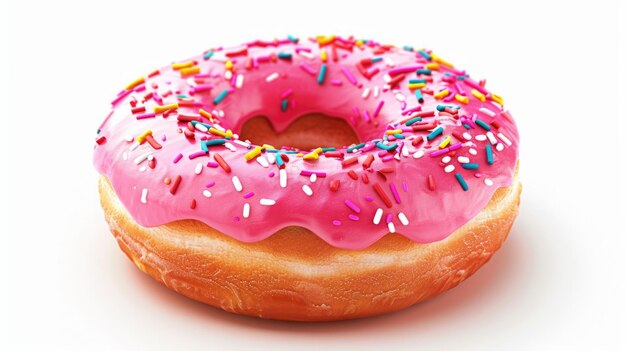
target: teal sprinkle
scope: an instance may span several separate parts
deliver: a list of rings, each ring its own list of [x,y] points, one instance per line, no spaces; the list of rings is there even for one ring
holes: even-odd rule
[[[202,125],[206,127],[208,129],[212,128],[212,126],[208,124],[193,120],[191,122],[193,126],[197,125],[198,124]]]
[[[437,105],[436,109],[439,111],[444,111],[446,107],[445,105]]]
[[[280,154],[283,152],[278,152],[275,157],[277,166],[279,166],[279,167],[285,164],[284,163],[284,162],[280,156]]]
[[[287,38],[294,43],[296,43],[300,40],[298,38],[292,35],[287,35]]]
[[[456,173],[455,176],[457,180],[465,192],[466,191],[468,190],[468,186],[466,182],[460,173]]]
[[[177,95],[177,98],[182,99],[187,99],[188,97],[188,96],[184,94],[179,94],[181,95]]]
[[[403,46],[403,49],[407,51],[412,51],[410,52],[414,51],[414,50],[413,46],[410,46],[406,45],[408,46]]]
[[[383,60],[383,58],[381,57],[375,57],[371,59],[372,63],[375,63]]]
[[[461,81],[469,77],[466,75],[459,75],[461,76],[457,76],[457,80],[461,80]]]
[[[292,58],[292,54],[290,53],[284,53],[280,52],[282,53],[278,53],[277,57],[281,59],[291,60]]]
[[[479,168],[479,164],[475,163],[465,163],[461,166],[465,169],[474,170]]]
[[[491,127],[483,121],[479,119],[477,119],[476,118],[475,123],[484,129],[488,131],[492,130],[491,129]]]
[[[289,154],[296,154],[300,152],[296,151],[282,151],[282,153]]]
[[[210,152],[209,151],[208,147],[207,146],[203,141],[201,144],[201,149],[206,153]]]
[[[471,130],[471,126],[466,123],[463,123],[463,126],[467,129],[469,130],[470,128]]]
[[[412,79],[408,81],[410,82],[408,83],[412,84],[427,83],[427,81],[423,79]]]
[[[420,89],[416,89],[415,91],[415,95],[419,103],[423,103],[424,101],[423,96]]]
[[[418,74],[430,75],[432,74],[431,70],[427,69],[419,69],[416,72],[416,74],[420,75]]]
[[[322,148],[322,152],[334,151],[338,150],[334,147],[325,147],[327,148]]]
[[[492,147],[492,146],[488,144],[485,148],[487,160],[487,162],[490,166],[491,165],[495,162],[494,161]]]
[[[434,139],[435,138],[443,132],[443,128],[440,126],[427,135],[427,140],[429,141]]]
[[[99,128],[97,131],[97,134],[100,134],[101,130]]]
[[[327,65],[326,64],[322,64],[320,71],[318,75],[317,81],[320,85],[324,83],[327,67]]]
[[[381,142],[377,142],[376,145],[379,148],[387,151],[391,151],[395,150],[398,146],[398,144],[394,144],[386,145]]]
[[[223,90],[218,96],[214,98],[213,103],[216,105],[220,103],[220,102],[224,100],[224,99],[228,94],[228,90]]]
[[[406,126],[410,126],[416,123],[417,122],[423,121],[421,117],[416,117],[414,118],[413,118],[409,120],[405,123]]]
[[[224,139],[214,139],[212,140],[208,140],[203,143],[205,145],[208,147],[211,146],[221,145],[225,144],[226,140]]]
[[[365,146],[365,143],[361,143],[356,145],[355,145],[348,148],[347,151],[349,153],[350,153],[355,150],[358,149],[359,149]]]
[[[272,149],[266,149],[266,152],[271,153],[278,153],[279,151],[280,150]]]
[[[405,136],[401,134],[394,134],[394,137],[398,139],[405,139]]]
[[[284,113],[287,109],[288,105],[288,101],[287,99],[283,99],[281,103],[281,109]]]
[[[206,60],[210,59],[214,54],[213,50],[209,51],[203,55],[203,59]]]
[[[418,53],[423,57],[429,61],[433,60],[432,59],[431,55],[426,52],[423,50],[419,50]]]

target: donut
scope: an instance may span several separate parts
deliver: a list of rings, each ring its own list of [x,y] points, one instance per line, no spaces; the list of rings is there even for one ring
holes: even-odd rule
[[[121,249],[139,269],[178,293],[229,312],[271,319],[302,321],[326,321],[366,317],[399,310],[450,289],[477,271],[503,244],[517,215],[522,187],[517,175],[519,137],[516,124],[500,97],[485,88],[485,80],[478,80],[428,49],[389,45],[353,37],[325,36],[305,38],[290,37],[268,41],[258,40],[232,47],[215,47],[191,59],[178,61],[133,80],[112,100],[112,109],[96,133],[93,162],[99,174],[98,187],[105,218]]]

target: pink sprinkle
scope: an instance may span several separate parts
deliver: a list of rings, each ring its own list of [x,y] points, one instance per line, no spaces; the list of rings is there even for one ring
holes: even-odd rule
[[[164,143],[167,139],[165,133],[164,135],[162,135],[161,139]]]
[[[301,62],[299,66],[305,71],[314,76],[317,74],[317,71],[312,67],[306,63],[305,62]]]
[[[133,91],[131,90],[125,90],[121,92],[120,93],[111,103],[113,106],[117,104],[120,101],[130,94]]]
[[[174,158],[173,163],[176,163],[174,164],[178,163],[183,156],[182,153],[180,153]]]
[[[341,226],[342,222],[338,220],[334,220],[333,219],[332,224],[336,226]]]
[[[142,114],[136,115],[136,119],[138,120],[150,118],[154,118],[156,115],[156,113],[146,113]]]
[[[377,146],[373,143],[368,143],[370,144],[367,144],[362,148],[360,150],[361,153],[364,153],[372,150]]]
[[[343,65],[340,69],[341,71],[348,80],[348,81],[354,85],[357,85],[357,81],[353,74],[345,67]]]
[[[189,155],[188,158],[191,160],[201,156],[207,156],[210,154],[204,151],[199,151]]]
[[[358,221],[359,219],[359,217],[353,214],[349,214],[348,217],[350,219],[354,221]]]
[[[207,167],[214,168],[220,167],[218,163],[213,161],[209,161],[208,163],[207,161]]]
[[[379,100],[379,101],[373,113],[373,116],[376,117],[378,116],[384,104],[384,100]]]
[[[146,90],[146,88],[145,84],[142,84],[138,86],[133,90],[136,92],[141,92]]]
[[[309,52],[311,52],[311,48],[299,46],[295,48],[295,52],[298,53],[302,51]]]
[[[369,113],[370,112],[364,109],[363,112],[363,116],[366,122],[369,123],[371,122],[371,117]]]
[[[321,177],[326,177],[326,172],[317,171],[309,170],[301,170],[300,175],[307,176],[309,176],[313,174],[316,174],[316,176]]]
[[[194,87],[190,90],[190,94],[192,94],[192,95],[197,92],[200,92],[210,90],[214,87],[213,86],[212,84],[201,84]]]
[[[334,79],[330,81],[331,84],[335,86],[342,86],[343,82],[340,80]]]
[[[259,56],[255,59],[259,62],[268,62],[270,60],[270,56],[268,55],[261,55],[263,56]]]
[[[418,112],[422,110],[422,109],[421,105],[418,105],[417,107],[411,108],[407,110],[402,111],[401,115],[402,114],[404,116],[409,114],[413,112]]]
[[[407,106],[407,105],[406,101],[402,101],[401,104],[401,110],[405,110]]]
[[[463,144],[460,142],[458,143],[457,143],[449,147],[449,150],[452,151],[456,150],[461,148]]]
[[[213,181],[208,182],[205,186],[207,188],[213,187],[215,184],[215,182]]]
[[[239,222],[240,220],[241,219],[237,216],[236,215],[233,219],[234,222]]]
[[[455,87],[456,87],[458,92],[462,95],[466,95],[465,91],[459,83],[457,80],[455,83]]]
[[[365,200],[370,202],[374,200],[374,198],[368,195],[369,196],[365,196]]]
[[[286,90],[281,94],[281,99],[284,99],[290,96],[293,92],[294,91],[290,88]]]
[[[392,155],[388,155],[380,159],[384,162],[388,162],[393,160],[393,156]],[[384,151],[382,152],[386,153],[386,151]]]
[[[407,185],[406,181],[402,181],[402,187],[405,192],[408,192],[408,183]]]
[[[267,175],[271,178],[275,176],[275,173],[273,172],[271,172]]]
[[[394,76],[399,74],[406,73],[418,70],[419,69],[423,69],[424,66],[422,65],[418,65],[416,66],[407,66],[393,69],[387,72],[390,76]]]
[[[474,81],[470,78],[466,78],[462,81],[464,82],[471,87],[475,88],[477,90],[483,94],[486,95],[488,94],[488,91],[483,87]]]
[[[390,183],[390,188],[396,202],[399,204],[401,203],[401,200],[398,192],[396,187],[394,183]]]
[[[391,222],[393,218],[392,214],[387,214],[386,219],[386,223],[390,223]]]
[[[446,147],[446,148],[430,152],[429,155],[431,157],[437,157],[442,155],[445,154],[450,151],[449,147]]]
[[[351,201],[349,200],[345,200],[345,205],[351,209],[353,211],[357,213],[361,213],[359,212],[361,211],[359,207]]]
[[[253,192],[250,192],[246,193],[244,196],[243,194],[243,198],[247,199],[253,196],[254,196],[255,193]]]

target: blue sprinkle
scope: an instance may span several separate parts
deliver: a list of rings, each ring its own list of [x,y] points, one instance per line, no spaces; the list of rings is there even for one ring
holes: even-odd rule
[[[210,59],[214,54],[214,52],[213,51],[209,51],[203,55],[203,59],[206,60]]]
[[[406,126],[410,126],[416,123],[417,122],[423,121],[421,117],[416,117],[414,118],[413,118],[409,120],[405,123]]]
[[[475,163],[465,163],[461,166],[465,169],[474,170],[479,168],[479,164]]]
[[[465,192],[466,191],[468,190],[468,186],[466,182],[460,173],[456,173],[455,176],[457,180]]]
[[[318,76],[317,81],[320,85],[324,83],[327,67],[327,65],[326,64],[322,64]]]
[[[431,55],[430,55],[426,52],[423,50],[419,50],[418,53],[423,57],[429,61],[433,60],[432,59]]]
[[[287,109],[288,105],[288,101],[287,99],[283,99],[281,103],[281,109],[284,113]]]
[[[223,90],[219,95],[214,98],[213,103],[216,105],[220,103],[220,102],[224,100],[224,99],[228,94],[228,90]]]
[[[485,148],[486,152],[487,162],[490,166],[491,165],[495,162],[494,161],[492,149],[492,146],[488,144]]]
[[[443,128],[440,126],[427,135],[427,140],[429,141],[434,139],[435,138],[443,132]]]

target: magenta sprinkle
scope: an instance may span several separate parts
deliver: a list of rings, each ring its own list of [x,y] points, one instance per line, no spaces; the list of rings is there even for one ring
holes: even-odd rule
[[[371,122],[371,117],[369,113],[369,111],[364,109],[363,112],[363,116],[365,120],[367,123]]]
[[[275,173],[274,172],[270,172],[269,174],[268,172],[268,176],[271,178],[275,176]]]
[[[207,161],[207,167],[214,168],[220,167],[218,163],[213,161],[209,161],[208,163]]]
[[[369,196],[365,196],[365,200],[369,202],[373,201],[374,199],[373,197],[368,195]]]
[[[338,220],[334,220],[333,219],[332,224],[336,226],[341,226],[342,222]]]
[[[407,185],[406,181],[402,181],[402,187],[405,192],[408,192],[408,183]]]
[[[253,196],[254,196],[255,193],[253,192],[250,192],[246,193],[244,196],[243,194],[243,198],[247,199]]]
[[[298,53],[302,51],[309,52],[311,52],[311,48],[298,46],[298,47],[295,48],[295,52]]]
[[[396,187],[394,183],[390,183],[390,188],[396,202],[399,204],[401,203],[401,200],[398,192]]]
[[[460,142],[458,143],[457,143],[449,147],[449,150],[452,151],[456,150],[461,148],[463,144]]]
[[[388,74],[391,76],[397,75],[399,74],[413,72],[419,69],[423,69],[425,67],[422,65],[418,65],[416,66],[408,66],[396,68],[388,71]]]
[[[234,222],[239,222],[240,220],[241,219],[237,216],[236,215],[233,219]]]
[[[387,224],[391,222],[393,218],[393,215],[391,214],[387,214],[386,218],[386,222]]]
[[[384,104],[384,100],[379,100],[379,101],[373,113],[374,118],[375,117],[379,117],[378,116]]]
[[[133,91],[131,90],[125,90],[121,92],[120,93],[111,103],[114,106],[121,100],[125,98],[127,96]]]
[[[455,86],[457,89],[458,93],[462,95],[466,95],[465,91],[459,83],[458,81],[455,82]]]
[[[197,152],[193,153],[188,156],[189,159],[191,160],[201,156],[207,156],[210,154],[204,151],[199,151]]]
[[[299,66],[305,71],[310,74],[314,76],[317,75],[317,71],[312,67],[306,63],[302,62]]]
[[[357,213],[361,213],[359,212],[361,211],[359,207],[351,201],[349,200],[345,200],[345,205],[351,209],[353,211]]]
[[[357,81],[353,74],[345,67],[342,66],[340,69],[341,71],[348,80],[348,81],[354,85],[357,85]]]
[[[182,153],[180,153],[174,158],[173,163],[176,163],[174,164],[178,163],[183,156]]]
[[[162,135],[161,139],[164,143],[167,139],[167,138],[165,134],[163,135]]]
[[[205,186],[207,188],[213,187],[215,184],[215,182],[213,181],[208,182]]]
[[[281,99],[284,99],[288,97],[293,93],[293,89],[290,88],[286,90],[281,94]]]
[[[466,78],[462,81],[464,82],[471,87],[479,91],[480,92],[485,95],[488,95],[488,91],[486,90],[481,86],[470,78]]]
[[[376,146],[374,143],[369,143],[364,146],[364,147],[360,149],[361,153],[364,153],[372,150],[377,147]]]
[[[401,104],[401,110],[405,110],[407,106],[407,105],[406,101],[402,101]]]
[[[190,91],[190,93],[193,94],[196,92],[200,92],[210,90],[214,87],[213,86],[212,84],[203,84],[193,87]]]
[[[348,217],[350,220],[357,221],[359,220],[359,217],[353,214],[349,214]]]
[[[445,154],[450,151],[449,147],[446,147],[446,148],[430,152],[429,155],[431,157],[437,157],[442,155]]]
[[[392,155],[388,155],[380,159],[384,162],[388,162],[393,160],[393,156]],[[386,151],[383,151],[383,153],[386,153]]]
[[[316,176],[321,177],[326,177],[326,172],[309,170],[301,170],[300,175],[307,176],[309,176],[313,174],[316,174]]]
[[[422,108],[419,104],[418,106],[402,111],[401,115],[402,114],[404,116],[409,114],[413,112],[418,112],[422,110]]]
[[[141,92],[146,90],[146,88],[145,84],[142,84],[138,86],[133,90],[136,92]]]
[[[143,119],[152,118],[156,117],[156,113],[146,113],[142,114],[136,115],[136,119],[139,120]]]
[[[342,86],[343,82],[340,80],[334,79],[330,81],[331,84],[335,86]]]

